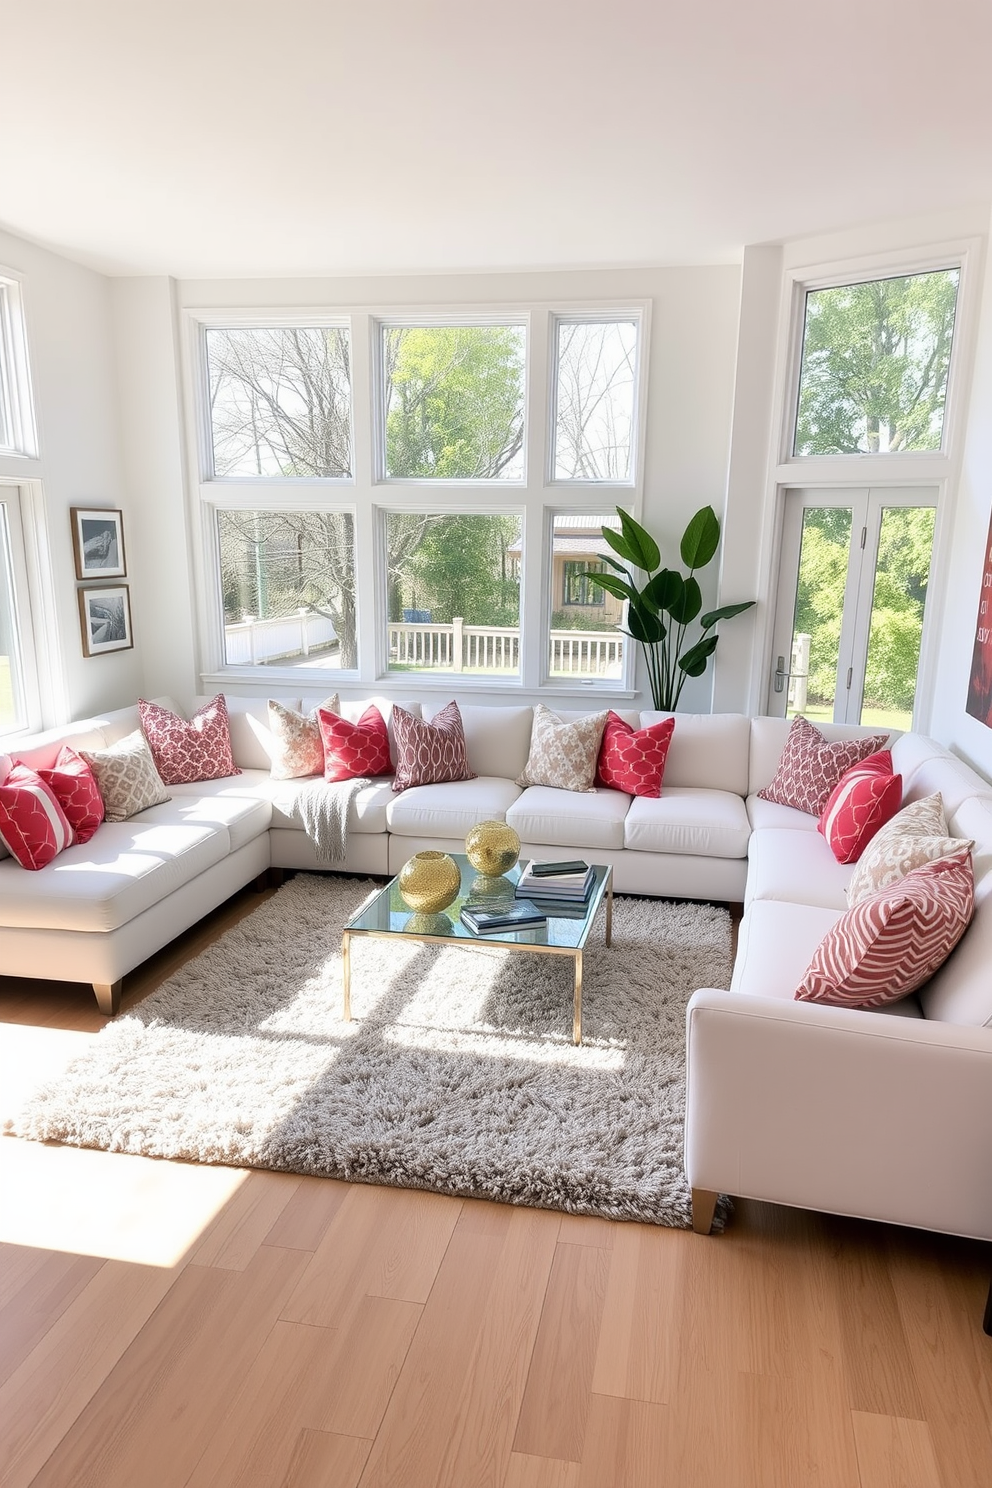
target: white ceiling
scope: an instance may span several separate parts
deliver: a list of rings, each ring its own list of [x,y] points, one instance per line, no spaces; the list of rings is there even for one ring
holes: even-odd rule
[[[738,259],[744,244],[793,238],[870,222],[987,202],[992,196],[992,5],[982,0],[843,0],[658,0],[232,0],[0,0],[0,225],[107,272],[216,276],[288,275],[715,262]]]

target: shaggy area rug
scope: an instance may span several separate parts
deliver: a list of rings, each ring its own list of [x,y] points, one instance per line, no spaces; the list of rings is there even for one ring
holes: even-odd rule
[[[375,884],[352,879],[301,874],[173,976],[131,1013],[107,1025],[86,1055],[34,1096],[6,1128],[19,1136],[139,1154],[338,1177],[688,1228],[691,1200],[682,1165],[685,1005],[694,988],[729,986],[732,936],[728,912],[711,906],[617,897],[612,949],[604,948],[602,909],[584,956],[583,1046],[572,1045],[572,960],[517,952],[367,939],[352,940],[353,1023],[341,1020],[341,930]]]

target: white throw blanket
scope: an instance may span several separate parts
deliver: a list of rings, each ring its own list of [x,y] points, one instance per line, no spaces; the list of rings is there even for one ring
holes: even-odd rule
[[[347,824],[351,802],[361,789],[370,784],[369,778],[362,777],[331,783],[319,779],[308,783],[295,792],[291,801],[287,801],[284,808],[293,819],[300,821],[315,850],[316,857],[323,862],[340,862],[345,858],[347,850]]]

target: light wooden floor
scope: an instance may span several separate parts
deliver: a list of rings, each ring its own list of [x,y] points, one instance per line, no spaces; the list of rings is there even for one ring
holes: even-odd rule
[[[992,1483],[992,1340],[980,1331],[992,1246],[742,1202],[721,1238],[272,1173],[244,1173],[5,1140],[0,1145],[0,1483],[8,1488],[469,1488],[988,1488]],[[103,1022],[84,989],[0,979],[0,1027],[14,1085],[69,1058]],[[258,899],[249,892],[125,982],[125,1009]]]

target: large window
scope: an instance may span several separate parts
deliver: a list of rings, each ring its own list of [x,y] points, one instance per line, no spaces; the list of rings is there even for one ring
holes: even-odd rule
[[[845,454],[888,454],[941,449],[945,403],[960,274],[957,267],[812,290],[806,292],[797,412],[793,453],[798,456]]]
[[[579,686],[615,692],[632,684],[617,606],[581,573],[603,562],[602,526],[617,505],[638,509],[637,453],[643,444],[643,397],[639,382],[647,305],[602,309],[488,305],[474,309],[320,309],[303,312],[190,312],[190,340],[195,370],[190,425],[200,433],[191,461],[201,497],[203,673],[212,680],[231,668],[269,682],[276,672],[302,691],[301,670],[335,669],[341,681],[368,684],[397,673],[422,686],[457,672],[465,688]]]
[[[28,728],[36,720],[32,717],[33,707],[30,627],[16,488],[0,487],[0,736]]]
[[[15,279],[0,277],[0,453],[36,454],[36,444],[25,331],[19,284]]]

